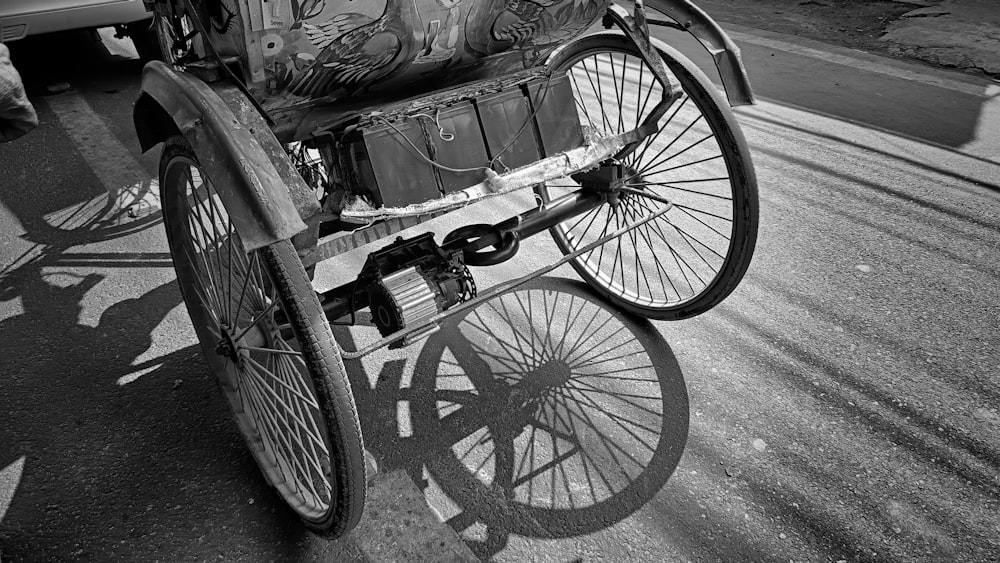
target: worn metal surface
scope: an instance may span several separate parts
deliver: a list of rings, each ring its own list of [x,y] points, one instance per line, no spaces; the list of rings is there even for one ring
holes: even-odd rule
[[[662,103],[668,100],[672,101],[681,96],[680,85],[672,79],[666,68],[664,61],[652,44],[644,8],[642,2],[636,1],[633,14],[629,14],[625,9],[617,5],[613,5],[609,8],[606,20],[615,23],[637,47],[641,56],[661,84],[664,90]],[[657,120],[662,116],[662,112],[653,110],[645,120]]]
[[[372,0],[358,3],[350,0],[238,0],[230,2],[212,2],[201,0],[173,0],[193,3],[200,20],[205,23],[207,44],[195,47],[203,55],[211,51],[238,55],[244,62],[244,73],[253,92],[269,108],[340,99],[381,89],[388,91],[419,82],[443,84],[460,75],[458,82],[507,73],[512,64],[522,68],[539,65],[549,50],[585,31],[604,14],[611,0],[555,0],[511,2],[496,0]]]
[[[375,242],[434,218],[441,214],[437,213],[424,215],[393,218],[347,232],[330,235],[320,239],[315,247],[300,255],[304,266],[308,267],[330,258]]]
[[[618,5],[613,5],[609,8],[606,21],[611,21],[619,27],[638,49],[641,57],[650,68],[663,88],[661,98],[645,117],[641,126],[659,129],[659,120],[663,117],[670,106],[684,94],[678,82],[672,79],[660,51],[655,48],[651,40],[642,2],[636,2],[635,6],[634,17]],[[627,154],[636,148],[637,142],[633,142],[625,147],[622,152]]]
[[[711,55],[718,70],[730,104],[734,106],[754,104],[755,100],[740,50],[732,40],[711,17],[689,0],[645,0],[646,4],[653,10],[660,12],[675,21],[684,29],[696,38]]]
[[[234,88],[215,88],[216,91],[240,121],[253,135],[279,174],[281,184],[273,188],[279,190],[284,187],[292,201],[300,218],[305,222],[308,228],[297,235],[293,240],[300,254],[306,249],[314,247],[318,238],[320,215],[322,210],[313,188],[306,183],[282,145],[277,140],[262,116],[241,91]]]
[[[252,250],[282,240],[289,239],[308,228],[287,189],[286,179],[291,177],[286,167],[284,174],[276,168],[272,156],[262,146],[257,136],[273,139],[269,129],[243,125],[227,102],[215,91],[203,82],[159,62],[152,62],[145,67],[142,80],[142,93],[137,108],[148,108],[152,99],[171,118],[178,130],[189,142],[197,155],[205,173],[215,186],[247,249]],[[158,126],[147,119],[148,112],[134,114],[136,128],[145,142],[143,149],[149,149],[149,142],[163,140],[147,133]],[[249,115],[238,102],[238,91],[225,94],[245,120]]]

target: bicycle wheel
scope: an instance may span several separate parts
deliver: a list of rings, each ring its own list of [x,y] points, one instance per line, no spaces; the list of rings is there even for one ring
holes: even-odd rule
[[[580,276],[614,304],[631,313],[655,319],[683,319],[702,313],[719,303],[735,289],[749,266],[756,241],[758,217],[757,186],[749,151],[735,118],[712,84],[696,66],[671,48],[662,45],[661,52],[673,79],[683,88],[683,94],[658,122],[659,130],[620,159],[625,171],[625,186],[616,205],[604,205],[584,215],[554,226],[550,232],[565,255],[665,206],[668,200],[673,207],[663,215],[571,261]],[[659,101],[663,88],[632,43],[620,34],[604,33],[583,38],[556,53],[549,66],[568,73],[574,91],[578,113],[585,131],[602,135],[624,132],[639,125]],[[544,202],[580,187],[572,179],[568,178],[535,188]]]
[[[182,137],[167,141],[160,162],[162,208],[171,253],[184,301],[207,359],[232,410],[238,426],[264,476],[308,528],[321,535],[337,537],[354,528],[363,511],[365,495],[364,449],[357,411],[340,354],[317,297],[290,242],[282,241],[247,254],[212,184],[200,170],[197,158]]]

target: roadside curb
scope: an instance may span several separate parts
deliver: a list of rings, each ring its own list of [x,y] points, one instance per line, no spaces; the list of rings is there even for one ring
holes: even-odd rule
[[[917,81],[927,84],[978,96],[985,96],[988,88],[997,86],[997,81],[967,75],[954,70],[933,67],[899,60],[859,50],[833,45],[802,37],[784,34],[722,22],[722,26],[736,43],[748,43],[800,55],[824,60],[866,70]]]
[[[899,19],[891,23],[880,40],[889,46],[889,50],[946,67],[978,71],[1000,79],[1000,11],[993,0],[937,0],[903,14]]]
[[[471,563],[480,561],[453,529],[439,519],[427,503],[424,496],[404,470],[396,470],[390,473],[377,475],[370,486],[364,516],[350,537],[368,560],[388,563],[422,561],[430,561],[444,563]]]

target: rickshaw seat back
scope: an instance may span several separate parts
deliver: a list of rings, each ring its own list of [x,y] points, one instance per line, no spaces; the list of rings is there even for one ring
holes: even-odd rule
[[[158,10],[192,7],[197,11],[211,46],[198,37],[194,42],[198,54],[210,60],[215,54],[239,57],[243,79],[256,99],[268,110],[329,103],[346,98],[384,97],[386,93],[404,98],[417,93],[544,65],[547,55],[556,47],[578,36],[604,17],[611,0],[548,0],[513,2],[488,0],[159,0]]]

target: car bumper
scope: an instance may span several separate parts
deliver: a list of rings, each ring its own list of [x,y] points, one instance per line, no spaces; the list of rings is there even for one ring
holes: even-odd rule
[[[146,11],[142,2],[134,0],[122,0],[102,4],[18,14],[6,14],[0,6],[0,41],[5,42],[17,40],[32,35],[77,29],[95,28],[146,20],[152,16]]]

